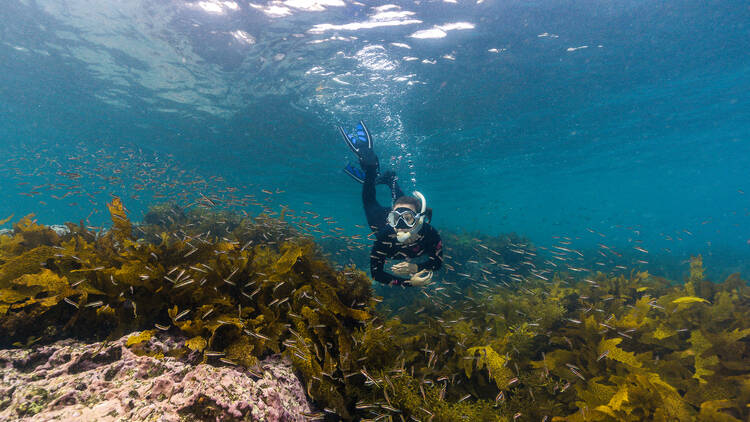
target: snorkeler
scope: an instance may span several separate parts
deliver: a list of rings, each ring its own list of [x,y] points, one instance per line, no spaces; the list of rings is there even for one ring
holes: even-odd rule
[[[379,175],[379,161],[373,150],[372,139],[364,123],[360,121],[354,134],[348,134],[339,126],[339,131],[351,149],[359,158],[361,169],[349,163],[343,170],[353,178],[363,184],[362,197],[366,217],[371,230],[376,233],[376,239],[371,252],[370,259],[371,275],[377,281],[384,284],[410,286],[422,286],[428,284],[433,276],[433,271],[439,270],[442,265],[442,243],[438,231],[430,225],[432,210],[428,208],[424,197],[419,191],[414,191],[414,196],[405,196],[397,183],[397,176],[392,170]],[[377,201],[375,188],[377,184],[386,184],[390,186],[393,208],[381,206]],[[383,270],[387,259],[404,260],[390,267],[391,274]],[[413,263],[411,259],[416,259],[420,263]]]

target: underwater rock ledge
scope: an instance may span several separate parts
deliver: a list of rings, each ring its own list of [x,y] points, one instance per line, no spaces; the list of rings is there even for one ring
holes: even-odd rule
[[[144,356],[128,347],[128,335],[112,342],[85,343],[68,339],[51,344],[27,349],[0,350],[0,420],[7,421],[137,421],[154,420],[165,421],[222,420],[301,421],[310,408],[301,383],[294,373],[289,361],[277,355],[266,357],[255,368],[247,370],[240,366],[216,366],[200,363],[200,355],[188,355],[182,358],[162,357],[185,341],[164,332],[139,344],[138,350],[148,352]]]

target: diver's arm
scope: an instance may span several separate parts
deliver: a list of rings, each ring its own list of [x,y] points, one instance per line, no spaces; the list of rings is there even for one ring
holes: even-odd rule
[[[417,264],[418,271],[426,270],[437,271],[442,267],[443,256],[442,251],[442,243],[440,235],[434,228],[430,226],[430,232],[425,240],[427,243],[428,259],[421,263]]]
[[[379,240],[376,240],[373,246],[370,257],[371,276],[376,281],[383,284],[393,284],[400,285],[409,280],[408,278],[401,278],[388,273],[384,269],[384,265],[388,254],[387,249],[385,244]]]

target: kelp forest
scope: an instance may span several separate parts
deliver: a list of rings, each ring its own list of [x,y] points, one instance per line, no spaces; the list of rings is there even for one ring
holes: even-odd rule
[[[534,271],[542,259],[532,244],[514,235],[485,238],[479,248],[469,234],[444,234],[447,269],[426,288],[375,287],[362,265],[337,265],[316,239],[289,224],[283,213],[273,216],[263,213],[253,216],[207,209],[186,210],[169,203],[150,208],[141,222],[132,222],[121,200],[115,197],[108,205],[112,226],[96,231],[82,224],[67,223],[63,232],[36,223],[32,214],[12,222],[12,230],[0,236],[0,340],[3,348],[29,348],[67,338],[107,340],[131,333],[127,346],[137,353],[163,359],[184,358],[212,365],[243,366],[252,374],[260,357],[279,353],[291,362],[317,412],[306,415],[311,420],[470,421],[747,421],[750,417],[750,286],[738,273],[721,280],[707,279],[700,254],[691,258],[686,280],[669,280],[648,272],[629,269],[621,272],[556,270],[544,274]],[[148,350],[146,339],[168,332],[183,339],[169,352]],[[520,269],[507,277],[500,272],[510,267]]]

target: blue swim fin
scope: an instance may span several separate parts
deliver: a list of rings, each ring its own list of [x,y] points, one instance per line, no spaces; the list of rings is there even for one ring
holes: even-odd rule
[[[361,159],[370,151],[372,151],[373,146],[370,134],[363,121],[360,121],[357,126],[356,130],[354,134],[347,134],[341,126],[338,126],[339,131],[347,144],[357,156]]]
[[[364,183],[365,179],[365,175],[364,171],[354,165],[350,163],[345,166],[344,171],[346,173],[355,180],[360,183]]]

